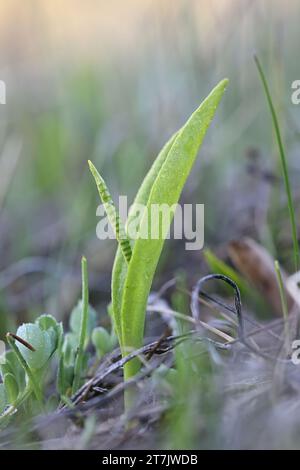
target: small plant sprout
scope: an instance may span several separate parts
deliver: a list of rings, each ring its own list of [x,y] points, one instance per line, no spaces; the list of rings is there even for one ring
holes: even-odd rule
[[[62,324],[57,322],[53,315],[42,315],[33,323],[25,323],[18,328],[17,333],[7,333],[6,337],[10,348],[5,354],[5,360],[0,365],[2,381],[0,385],[0,424],[6,424],[7,420],[30,397],[34,397],[35,401],[43,408],[46,402],[46,397],[44,391],[44,385],[51,360],[57,352],[58,364],[56,385],[60,400],[67,404],[71,404],[69,396],[77,391],[87,370],[88,357],[86,353],[86,349],[90,342],[91,336],[96,327],[96,313],[88,304],[88,283],[87,260],[82,257],[82,299],[73,310],[70,317],[70,332],[64,335]],[[58,403],[56,397],[51,403]]]
[[[157,264],[170,226],[165,224],[158,238],[145,237],[137,238],[134,242],[128,238],[126,230],[134,216],[134,211],[130,211],[125,228],[122,224],[115,208],[111,197],[103,179],[91,162],[88,162],[101,198],[119,243],[115,259],[112,276],[112,305],[114,326],[117,334],[123,356],[142,345],[143,341],[146,306]],[[137,194],[133,205],[138,204],[144,205],[146,209],[139,222],[139,233],[149,233],[147,227],[149,210],[153,204],[166,204],[171,207],[178,202],[185,183],[189,175],[207,130],[213,118],[220,101],[227,86],[227,80],[222,80],[212,91],[181,129],[175,133],[161,151],[144,180]],[[140,359],[133,359],[124,365],[124,376],[125,380],[129,379],[137,373],[141,364]]]
[[[62,338],[62,326],[51,315],[42,315],[33,323],[22,324],[17,330],[17,334],[7,333],[6,337],[11,350],[7,351],[5,357],[5,363],[0,366],[6,400],[6,405],[10,405],[12,411],[19,406],[33,393],[38,403],[43,407],[43,380],[47,370],[49,362],[55,352],[59,349]]]
[[[90,342],[91,335],[93,330],[96,326],[97,315],[95,311],[89,304],[88,271],[88,266],[86,258],[84,256],[81,261],[82,281],[82,298],[74,308],[71,313],[69,322],[70,330],[64,337],[60,355],[57,379],[57,388],[64,402],[69,403],[69,396],[75,393],[82,383],[82,380],[87,369],[87,355],[86,350]]]
[[[10,418],[23,404],[26,400],[32,396],[38,404],[40,409],[44,410],[43,381],[43,376],[46,369],[33,370],[31,369],[16,345],[18,341],[15,334],[14,337],[8,332],[7,336],[7,340],[11,348],[6,354],[6,363],[1,366],[1,374],[3,382],[0,386],[3,391],[2,393],[2,397],[5,401],[5,406],[0,406],[0,425],[7,424]],[[31,403],[34,404],[34,399]]]

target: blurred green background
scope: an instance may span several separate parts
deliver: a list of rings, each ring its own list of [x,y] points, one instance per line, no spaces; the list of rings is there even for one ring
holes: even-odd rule
[[[298,55],[300,1],[224,0],[110,0],[50,0],[0,0],[0,79],[6,82],[8,102],[0,107],[0,332],[4,333],[13,319],[20,321],[45,311],[61,319],[73,305],[80,291],[80,256],[85,253],[89,261],[92,299],[105,307],[110,297],[110,275],[116,242],[96,240],[98,197],[86,162],[90,158],[102,172],[116,201],[119,194],[126,194],[132,199],[152,161],[169,136],[182,124],[215,84],[224,77],[230,78],[230,86],[183,194],[183,202],[205,203],[205,246],[220,249],[230,239],[248,234],[262,242],[289,267],[291,246],[284,193],[279,176],[277,151],[273,141],[271,121],[253,59],[253,51],[258,54],[265,68],[279,114],[288,151],[294,195],[298,203],[300,109],[291,103],[291,82],[300,78]],[[202,252],[184,252],[184,242],[169,241],[163,256],[158,283],[173,276],[176,269],[183,266],[191,277],[201,275],[203,259]]]

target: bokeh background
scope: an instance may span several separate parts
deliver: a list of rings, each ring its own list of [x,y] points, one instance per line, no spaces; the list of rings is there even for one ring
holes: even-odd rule
[[[291,103],[291,82],[300,78],[299,59],[299,23],[300,5],[298,1],[228,0],[53,0],[0,0],[0,77],[7,85],[7,104],[0,106],[0,330],[1,335],[14,322],[34,317],[38,313],[47,312],[64,319],[80,294],[80,260],[82,253],[88,257],[92,300],[105,310],[110,297],[110,274],[116,243],[96,239],[98,197],[86,160],[91,159],[102,172],[116,201],[119,194],[127,194],[131,200],[159,150],[171,134],[182,124],[215,84],[224,77],[230,78],[230,85],[182,197],[184,202],[205,203],[205,244],[222,256],[222,248],[227,241],[245,234],[253,236],[289,267],[291,246],[286,207],[269,113],[253,59],[254,51],[258,54],[265,68],[279,114],[283,132],[287,145],[294,195],[298,202],[300,109]],[[169,242],[166,246],[155,285],[173,276],[177,269],[185,269],[190,283],[206,270],[202,252],[184,252],[184,242]]]

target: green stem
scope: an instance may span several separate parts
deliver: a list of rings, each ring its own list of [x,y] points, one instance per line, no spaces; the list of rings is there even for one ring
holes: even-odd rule
[[[288,172],[286,155],[282,139],[279,125],[276,113],[271,96],[266,78],[259,60],[257,56],[253,56],[261,79],[266,96],[269,106],[272,118],[280,156],[283,177],[288,201],[288,205],[290,220],[292,234],[294,258],[295,270],[298,271],[300,263],[300,255],[298,242],[297,235],[297,229],[295,217],[295,212],[293,202],[291,189]]]
[[[286,345],[289,345],[290,343],[289,323],[288,322],[288,306],[285,289],[283,282],[283,281],[280,268],[279,263],[276,259],[274,263],[275,267],[280,295],[282,307],[283,316],[284,320],[284,328]]]
[[[77,391],[80,385],[81,374],[82,370],[82,365],[84,353],[84,347],[86,339],[87,333],[88,311],[89,299],[88,284],[88,280],[87,261],[85,257],[82,257],[82,312],[81,321],[79,342],[77,354],[75,362],[74,375],[72,390],[73,395]]]
[[[0,417],[0,426],[5,425],[6,425],[10,418],[26,399],[28,399],[32,392],[32,388],[30,383],[29,382],[26,386],[24,391],[22,395],[17,398],[9,407]]]
[[[8,332],[7,336],[7,340],[10,346],[15,353],[17,357],[29,380],[32,390],[41,406],[43,406],[43,398],[42,393],[37,381],[36,382],[34,374],[31,370],[19,350],[15,344],[15,342],[12,338]]]

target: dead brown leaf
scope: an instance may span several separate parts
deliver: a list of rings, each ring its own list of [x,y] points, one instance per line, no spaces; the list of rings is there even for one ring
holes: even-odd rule
[[[266,249],[251,238],[246,237],[239,240],[233,240],[228,245],[228,253],[231,260],[234,265],[240,272],[255,288],[261,292],[273,308],[275,313],[278,315],[282,315],[282,309],[276,274],[274,266],[274,260]],[[293,301],[287,290],[286,291],[289,310],[293,306]],[[282,276],[284,284],[287,278],[286,274],[282,269]]]

